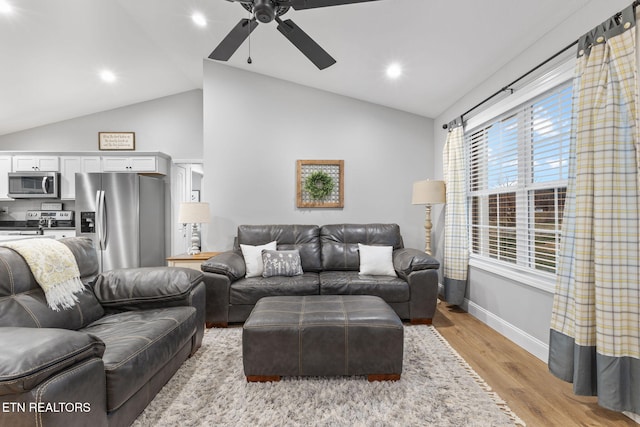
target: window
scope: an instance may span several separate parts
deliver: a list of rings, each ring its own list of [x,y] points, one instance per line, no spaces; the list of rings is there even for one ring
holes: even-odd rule
[[[470,235],[470,247],[473,254],[536,270],[554,273],[556,268],[556,252],[559,245],[561,225],[567,185],[569,145],[571,126],[572,90],[571,82],[567,82],[488,122],[466,132],[469,165],[468,182],[468,192]]]

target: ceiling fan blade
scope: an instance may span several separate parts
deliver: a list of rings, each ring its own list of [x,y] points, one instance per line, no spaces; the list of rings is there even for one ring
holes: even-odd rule
[[[240,21],[228,34],[220,43],[209,56],[208,58],[223,61],[227,61],[235,52],[254,29],[258,26],[258,22],[254,19],[249,20],[245,18]]]
[[[278,25],[277,29],[293,44],[312,62],[321,70],[322,70],[336,63],[335,59],[333,58],[298,26],[293,21],[289,20],[282,21],[277,17]]]
[[[364,2],[375,1],[378,0],[290,0],[288,3],[293,9],[298,10],[310,9],[315,8],[333,6]]]

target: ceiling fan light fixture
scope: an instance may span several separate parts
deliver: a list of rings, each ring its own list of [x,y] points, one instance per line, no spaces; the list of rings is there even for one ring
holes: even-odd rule
[[[257,20],[262,23],[268,23],[274,20],[276,15],[276,9],[275,5],[272,0],[255,0],[253,7],[253,12]]]

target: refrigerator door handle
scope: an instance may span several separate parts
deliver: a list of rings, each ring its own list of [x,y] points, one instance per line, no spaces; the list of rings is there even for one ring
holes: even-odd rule
[[[105,251],[106,247],[107,222],[105,204],[105,192],[103,189],[100,193],[100,202],[99,206],[100,212],[100,223],[99,221],[100,232],[99,236],[100,248]]]
[[[99,190],[96,193],[95,203],[96,209],[95,227],[95,231],[97,235],[98,250],[104,250],[103,235],[103,229],[102,225],[103,221],[102,215],[103,213],[102,204],[103,200],[102,195],[103,191]]]
[[[95,229],[96,234],[97,232],[97,236],[98,250],[102,250],[101,225],[101,219],[100,212],[101,214],[100,203],[100,195],[101,191],[99,189],[97,192],[96,190],[95,203],[96,208]]]
[[[96,216],[94,225],[96,234],[97,234],[98,240],[98,249],[102,249],[100,242],[102,240],[100,237],[100,190],[99,190],[97,191],[96,192]]]

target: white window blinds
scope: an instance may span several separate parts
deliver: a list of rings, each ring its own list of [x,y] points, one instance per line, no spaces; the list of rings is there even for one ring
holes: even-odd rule
[[[469,165],[468,194],[471,249],[474,254],[527,268],[555,273],[556,253],[559,242],[567,179],[569,143],[571,128],[571,81],[560,85],[489,121],[466,132]]]

